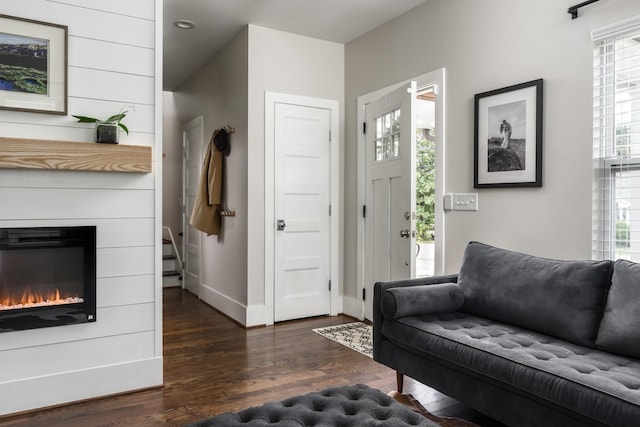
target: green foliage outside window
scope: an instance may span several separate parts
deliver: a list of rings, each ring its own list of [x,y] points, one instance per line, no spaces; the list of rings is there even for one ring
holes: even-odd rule
[[[626,248],[630,247],[630,225],[626,221],[618,220],[616,223],[616,247],[621,248]]]
[[[417,144],[416,149],[417,158],[416,165],[417,170],[416,177],[416,201],[417,219],[416,223],[417,233],[417,241],[421,242],[432,241],[435,222],[435,134],[432,129],[418,129],[417,134]]]
[[[616,129],[616,140],[615,138],[616,155],[622,157],[630,157],[630,126],[625,125],[623,126],[617,126]]]

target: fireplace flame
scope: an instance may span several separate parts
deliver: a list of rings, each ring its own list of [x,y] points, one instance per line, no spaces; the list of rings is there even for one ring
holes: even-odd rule
[[[0,295],[0,311],[5,310],[24,309],[28,308],[52,306],[79,303],[85,302],[83,298],[75,296],[61,297],[59,289],[46,294],[28,289],[25,289],[21,296],[16,297],[9,295]]]

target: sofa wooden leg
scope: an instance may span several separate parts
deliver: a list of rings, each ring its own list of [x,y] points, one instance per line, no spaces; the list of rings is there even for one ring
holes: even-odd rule
[[[403,392],[403,388],[404,376],[401,372],[397,371],[396,370],[397,384],[397,390],[400,394],[401,393]]]

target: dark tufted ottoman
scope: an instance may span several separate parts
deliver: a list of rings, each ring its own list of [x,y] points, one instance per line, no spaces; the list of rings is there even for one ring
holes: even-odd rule
[[[383,427],[424,426],[437,426],[440,425],[427,419],[378,390],[360,384],[353,386],[336,387],[286,399],[280,402],[268,403],[259,407],[248,408],[237,413],[226,413],[191,424],[190,427],[227,427],[242,426],[251,427],[264,426],[297,427],[301,426],[344,427],[356,427],[379,426]]]

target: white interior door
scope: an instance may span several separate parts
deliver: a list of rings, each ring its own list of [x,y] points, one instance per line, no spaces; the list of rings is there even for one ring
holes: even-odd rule
[[[373,285],[379,281],[406,279],[415,277],[415,167],[416,157],[415,148],[416,128],[414,110],[416,99],[416,81],[412,82],[366,105],[365,196],[365,291],[367,296],[365,300],[365,317],[372,320]]]
[[[192,212],[199,184],[202,166],[203,136],[203,120],[201,116],[184,125],[183,132],[183,218],[182,218],[184,234],[183,242],[184,246],[183,250],[184,260],[183,287],[198,296],[201,282],[201,232],[188,223]]]
[[[287,103],[276,103],[274,109],[274,186],[275,190],[274,201],[275,226],[274,245],[274,320],[278,321],[329,314],[331,306],[330,277],[330,150],[331,110]]]

